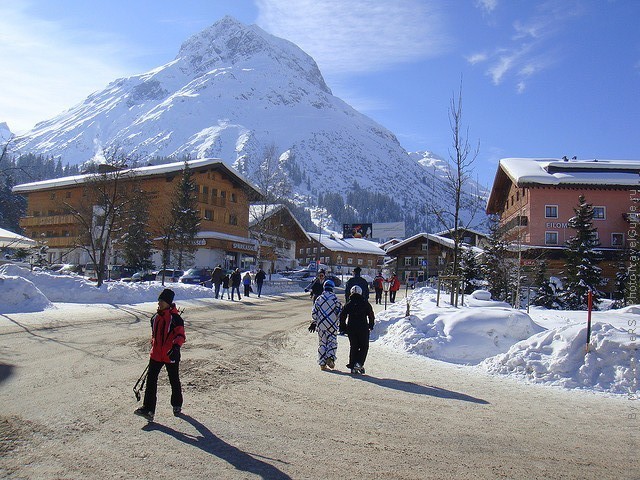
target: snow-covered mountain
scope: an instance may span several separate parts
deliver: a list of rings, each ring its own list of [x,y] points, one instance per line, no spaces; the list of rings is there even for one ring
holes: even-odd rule
[[[12,136],[13,135],[6,122],[0,122],[0,144],[5,144]]]
[[[114,146],[131,155],[144,159],[160,156],[179,157],[187,153],[193,158],[218,157],[248,177],[255,178],[266,146],[274,145],[285,172],[299,172],[294,179],[296,198],[313,202],[319,193],[326,191],[347,191],[356,180],[361,187],[396,198],[400,205],[415,205],[416,199],[431,200],[446,162],[422,152],[410,155],[401,146],[394,134],[332,94],[314,60],[291,42],[272,36],[255,25],[247,26],[230,17],[226,17],[184,42],[174,60],[149,72],[114,81],[103,90],[90,95],[86,100],[54,118],[37,124],[33,130],[15,139],[14,150],[61,157],[64,163],[80,164],[101,153],[103,148]]]

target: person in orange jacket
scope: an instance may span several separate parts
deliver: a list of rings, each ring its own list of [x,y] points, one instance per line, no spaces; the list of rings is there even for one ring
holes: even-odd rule
[[[171,387],[171,403],[174,415],[179,417],[182,407],[183,399],[179,375],[180,349],[186,339],[184,326],[184,322],[173,302],[175,294],[171,289],[164,289],[159,296],[157,313],[151,319],[152,337],[147,379],[143,405],[134,411],[135,414],[143,417],[149,421],[153,421],[157,399],[157,386],[159,373],[164,365],[166,369]]]
[[[396,298],[397,293],[400,288],[400,282],[397,276],[394,271],[390,280],[390,286],[389,290],[390,294],[390,303],[394,303]]]

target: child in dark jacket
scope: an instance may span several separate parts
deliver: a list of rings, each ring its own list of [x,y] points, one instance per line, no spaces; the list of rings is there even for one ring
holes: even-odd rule
[[[360,286],[356,285],[350,289],[350,298],[342,310],[340,317],[340,331],[348,334],[350,344],[349,363],[346,367],[351,369],[351,373],[358,374],[365,374],[364,366],[369,348],[369,342],[370,332],[374,327],[375,316],[372,307],[362,294],[362,290]]]

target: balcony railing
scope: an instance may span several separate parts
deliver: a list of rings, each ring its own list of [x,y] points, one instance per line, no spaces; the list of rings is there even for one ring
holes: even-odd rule
[[[20,219],[20,225],[25,228],[30,227],[36,227],[40,226],[73,224],[77,221],[73,215],[68,214],[66,215],[62,215],[42,216],[34,217],[32,216],[28,217],[24,217]]]

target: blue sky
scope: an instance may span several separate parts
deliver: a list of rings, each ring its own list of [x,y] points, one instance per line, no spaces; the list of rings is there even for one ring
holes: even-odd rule
[[[429,150],[448,159],[452,139],[447,110],[462,81],[464,120],[470,142],[481,146],[474,166],[477,179],[490,186],[500,157],[558,157],[640,159],[640,1],[634,0],[271,0],[111,0],[105,3],[82,0],[17,0],[0,3],[0,122],[5,121],[14,132],[21,133],[77,103],[114,79],[144,72],[174,59],[182,42],[227,14],[294,42],[315,59],[334,94],[392,131],[408,151]]]

